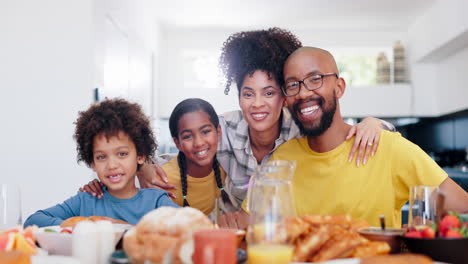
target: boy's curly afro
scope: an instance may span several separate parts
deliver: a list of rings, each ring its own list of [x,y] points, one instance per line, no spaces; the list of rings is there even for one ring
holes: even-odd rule
[[[75,123],[76,125],[74,137],[77,143],[77,156],[78,162],[83,161],[90,167],[93,162],[93,144],[95,136],[99,134],[104,133],[107,137],[116,136],[120,130],[128,135],[135,145],[138,156],[146,156],[146,160],[150,160],[154,155],[157,145],[154,138],[149,119],[146,117],[139,104],[129,102],[123,99],[118,98],[116,99],[107,99],[91,106],[85,111],[79,112],[79,116]]]
[[[245,31],[236,33],[232,35],[224,42],[219,63],[226,79],[225,94],[229,93],[229,88],[234,80],[236,84],[239,92],[244,79],[247,74],[251,75],[257,70],[261,70],[267,72],[270,78],[273,77],[281,87],[284,83],[283,70],[284,64],[289,55],[298,48],[302,47],[302,43],[289,31],[276,27],[265,30]]]

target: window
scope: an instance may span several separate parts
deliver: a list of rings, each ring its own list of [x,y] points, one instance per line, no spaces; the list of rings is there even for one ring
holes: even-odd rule
[[[221,72],[218,65],[218,62],[220,54],[218,52],[200,51],[194,51],[184,51],[182,57],[183,57],[184,73],[184,78],[183,82],[185,88],[196,88],[219,89],[222,85],[223,80]]]
[[[341,78],[342,76],[346,81],[348,86],[367,86],[376,85],[377,69],[377,57],[380,52],[384,52],[389,60],[392,60],[393,56],[392,46],[386,47],[375,47],[353,48],[340,48],[332,49],[331,52],[335,58]]]

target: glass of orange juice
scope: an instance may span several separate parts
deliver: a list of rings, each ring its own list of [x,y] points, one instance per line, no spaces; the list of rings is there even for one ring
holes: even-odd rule
[[[274,161],[261,166],[257,171],[250,185],[247,204],[249,213],[249,227],[247,233],[247,238],[248,246],[247,251],[249,264],[289,264],[292,258],[293,252],[293,247],[287,243],[287,236],[285,222],[287,218],[292,217],[296,214],[292,192],[292,179],[295,167],[295,162],[287,161]]]

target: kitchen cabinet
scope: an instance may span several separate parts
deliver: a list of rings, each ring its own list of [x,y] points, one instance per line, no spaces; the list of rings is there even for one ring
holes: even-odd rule
[[[415,20],[408,30],[408,43],[410,59],[410,67],[417,72],[411,76],[414,84],[414,94],[415,101],[414,114],[420,116],[439,116],[463,110],[468,108],[468,90],[466,86],[468,79],[466,72],[466,61],[468,61],[468,17],[465,12],[468,8],[468,0],[448,0],[446,1],[438,1],[422,15]]]
[[[411,84],[405,83],[399,84],[390,84],[371,86],[350,86],[346,88],[344,95],[340,100],[340,106],[343,117],[364,117],[368,116],[383,117],[406,117],[412,115],[412,88]]]

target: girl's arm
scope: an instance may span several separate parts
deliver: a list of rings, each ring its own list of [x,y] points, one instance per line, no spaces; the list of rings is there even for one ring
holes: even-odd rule
[[[357,149],[359,150],[356,156],[356,165],[360,166],[362,156],[363,160],[362,164],[365,165],[369,157],[369,155],[374,156],[377,150],[381,132],[382,129],[394,132],[396,131],[395,127],[391,123],[372,117],[367,117],[362,121],[351,128],[346,138],[347,141],[355,135],[355,140],[349,156],[349,161],[350,163],[353,159]]]
[[[68,199],[61,204],[58,204],[52,207],[42,210],[36,212],[27,218],[24,224],[24,227],[31,225],[36,225],[40,227],[58,225],[60,225],[64,220],[74,216],[77,216],[79,212],[80,202],[79,194]]]

